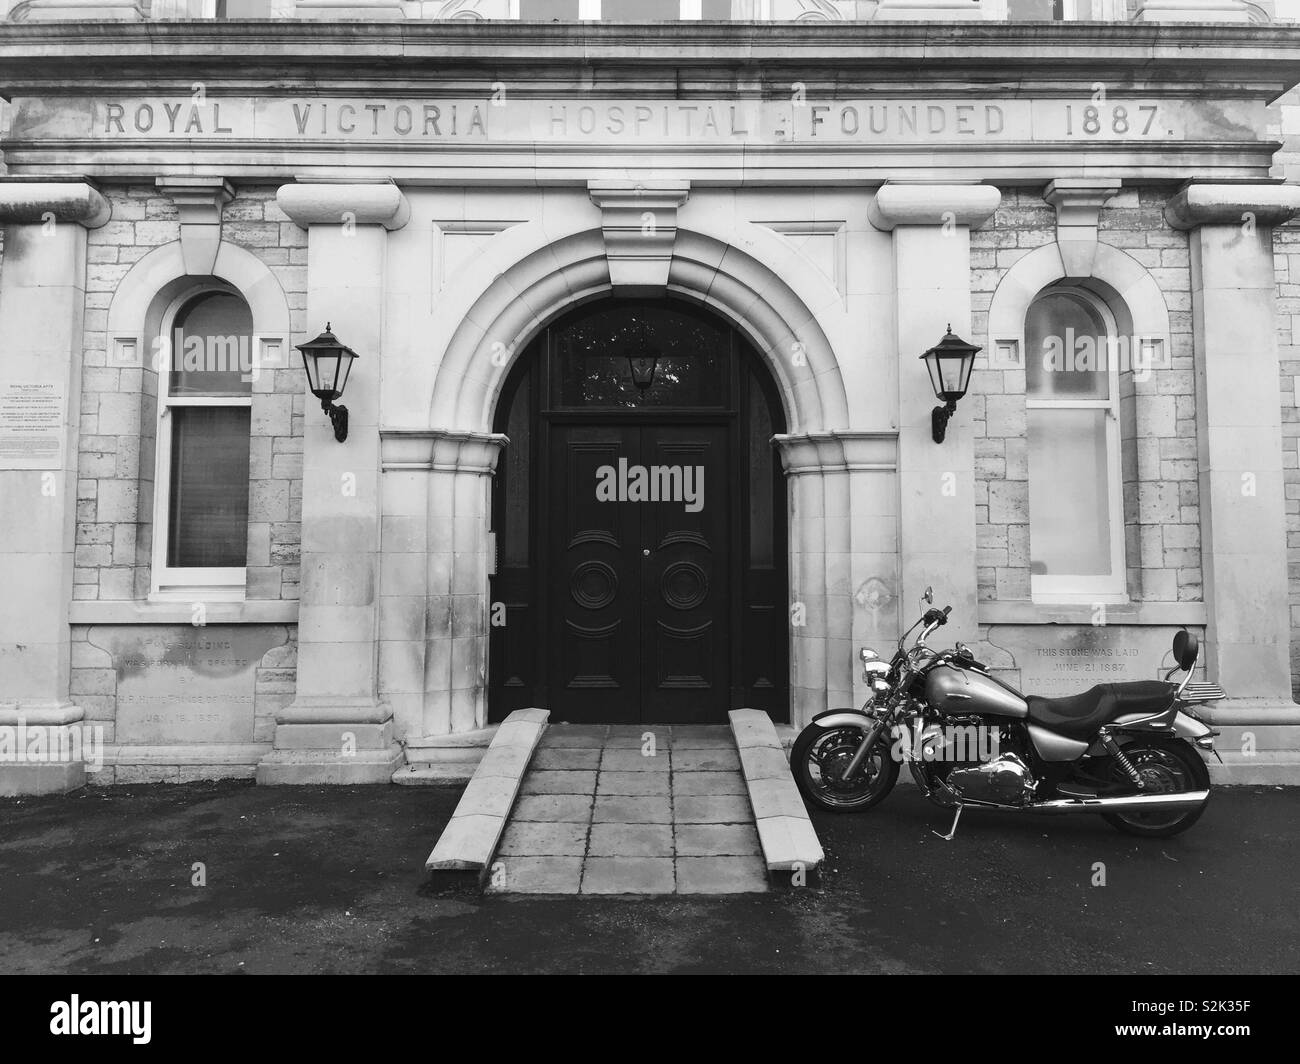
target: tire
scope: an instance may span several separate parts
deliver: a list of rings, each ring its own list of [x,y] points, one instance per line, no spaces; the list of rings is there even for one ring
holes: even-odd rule
[[[841,726],[824,728],[814,723],[803,730],[794,742],[791,752],[791,769],[800,791],[810,804],[831,812],[859,812],[870,808],[885,798],[896,784],[900,765],[891,755],[891,742],[888,733],[882,733],[860,770],[857,786],[847,787],[835,779],[835,769],[844,770],[864,739],[864,733],[856,728]]]
[[[1157,786],[1163,785],[1162,790],[1153,789],[1150,793],[1187,790],[1207,790],[1211,787],[1208,769],[1197,751],[1183,740],[1154,737],[1138,737],[1123,746],[1123,752],[1140,774]],[[1188,811],[1156,811],[1148,813],[1105,813],[1102,818],[1122,832],[1139,837],[1162,838],[1177,835],[1191,828],[1202,816],[1209,803],[1209,797],[1197,807]],[[1128,775],[1112,760],[1112,777],[1128,783]]]

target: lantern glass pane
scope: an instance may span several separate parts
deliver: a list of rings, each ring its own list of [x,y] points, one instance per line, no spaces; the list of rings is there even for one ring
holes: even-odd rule
[[[322,353],[316,355],[317,369],[320,390],[328,392],[337,390],[336,385],[339,369],[339,355],[335,353]]]
[[[340,396],[343,394],[355,356],[346,353],[340,360],[340,373],[336,389]]]

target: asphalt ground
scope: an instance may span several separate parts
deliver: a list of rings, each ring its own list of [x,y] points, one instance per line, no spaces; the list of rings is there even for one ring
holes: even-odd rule
[[[931,834],[948,828],[949,816],[904,786],[868,814],[813,816],[829,860],[819,887],[759,895],[642,898],[481,896],[471,884],[430,884],[422,864],[459,798],[459,788],[349,787],[273,788],[227,782],[90,789],[68,796],[0,800],[0,972],[79,974],[172,973],[688,973],[1300,973],[1300,790],[1267,787],[1218,789],[1206,814],[1189,833],[1171,840],[1131,839],[1094,817],[1054,818],[967,813],[954,842]]]

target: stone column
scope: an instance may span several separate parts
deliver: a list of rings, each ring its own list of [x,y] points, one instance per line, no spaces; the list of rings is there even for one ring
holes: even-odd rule
[[[4,259],[0,282],[0,390],[9,393],[16,385],[62,397],[61,455],[24,458],[15,452],[0,459],[0,583],[7,606],[0,616],[0,727],[8,731],[9,749],[0,760],[0,795],[67,791],[85,784],[83,757],[51,759],[48,752],[61,747],[71,753],[80,753],[82,710],[69,699],[70,659],[69,604],[72,592],[86,260],[86,230],[104,225],[110,218],[109,205],[94,188],[82,181],[57,182],[0,181],[0,221],[4,226]],[[17,758],[36,753],[36,743],[44,751],[43,760],[24,761]]]
[[[899,372],[899,427],[898,464],[901,493],[899,510],[902,562],[900,615],[905,626],[919,615],[918,599],[926,585],[933,585],[936,606],[952,605],[953,615],[943,637],[945,644],[960,639],[972,643],[978,640],[974,446],[969,408],[957,407],[941,444],[932,440],[931,413],[937,402],[921,354],[941,340],[947,327],[967,340],[971,334],[969,230],[989,219],[1001,198],[996,187],[983,185],[908,185],[889,183],[879,189],[868,213],[874,227],[893,233],[896,303],[895,317]]]
[[[1204,583],[1208,620],[1205,660],[1210,678],[1220,683],[1232,698],[1263,699],[1291,706],[1287,549],[1272,227],[1292,217],[1300,207],[1300,190],[1292,186],[1191,184],[1170,200],[1165,217],[1173,227],[1193,230],[1190,237]]]
[[[388,782],[403,757],[393,735],[392,710],[378,692],[378,600],[380,532],[380,471],[379,406],[387,231],[404,225],[410,212],[404,196],[393,184],[297,184],[282,186],[277,197],[280,208],[308,233],[307,341],[329,323],[340,341],[358,352],[342,402],[349,409],[349,438],[340,444],[317,401],[309,401],[304,433],[301,582],[296,700],[278,713],[274,749],[257,768],[258,783]]]

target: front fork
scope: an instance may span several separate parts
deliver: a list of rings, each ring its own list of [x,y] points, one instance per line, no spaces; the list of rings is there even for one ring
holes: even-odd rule
[[[852,779],[861,769],[862,764],[884,730],[888,726],[883,719],[877,719],[858,748],[849,764],[842,775],[841,779],[846,782]]]

